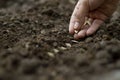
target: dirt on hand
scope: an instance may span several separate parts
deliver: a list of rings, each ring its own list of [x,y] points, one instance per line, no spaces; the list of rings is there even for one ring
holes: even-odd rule
[[[68,30],[69,20],[74,7],[75,2],[71,0],[12,0],[14,1],[8,0],[1,0],[0,3],[0,59],[0,80],[111,80],[117,80],[117,79],[113,77],[111,79],[111,75],[105,75],[117,71],[117,75],[119,76],[120,62],[120,26],[120,18],[117,19],[113,21],[107,20],[105,24],[101,25],[101,28],[93,35],[77,41],[74,40],[72,35],[69,35]],[[105,76],[102,79],[101,76]]]

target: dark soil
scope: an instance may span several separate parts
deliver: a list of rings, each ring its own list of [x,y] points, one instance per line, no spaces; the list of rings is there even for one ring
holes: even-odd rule
[[[73,0],[1,0],[0,3],[0,59],[0,80],[108,80],[108,78],[101,78],[100,76],[108,74],[112,72],[117,71],[120,69],[120,18],[114,21],[110,22],[109,20],[104,24],[101,27],[95,34],[86,38],[82,39],[78,41],[74,41],[73,37],[68,32],[68,28],[70,16],[73,10],[74,6]]]

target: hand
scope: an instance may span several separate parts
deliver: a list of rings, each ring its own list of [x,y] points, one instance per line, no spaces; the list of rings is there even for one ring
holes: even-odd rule
[[[83,37],[87,36],[94,34],[97,31],[100,26],[107,18],[111,16],[116,9],[117,8],[117,4],[119,0],[79,0],[77,4],[71,17],[69,28],[69,32],[72,34],[74,34],[74,38],[76,39],[85,38]],[[86,19],[86,18],[90,20],[89,21],[91,24],[92,25],[88,24],[90,25],[86,24],[86,25],[84,24]],[[78,31],[78,33],[75,33],[75,31]]]

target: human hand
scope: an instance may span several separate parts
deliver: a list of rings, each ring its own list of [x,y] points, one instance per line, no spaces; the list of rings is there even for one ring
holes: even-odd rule
[[[69,32],[72,34],[74,34],[74,38],[76,39],[85,38],[83,37],[87,36],[94,34],[97,31],[100,26],[107,18],[111,16],[116,9],[117,8],[117,4],[119,0],[79,0],[75,8],[71,17],[69,28]],[[89,23],[92,23],[90,24],[85,24],[85,23],[87,19],[89,19]],[[78,31],[78,33],[75,33],[75,31]]]

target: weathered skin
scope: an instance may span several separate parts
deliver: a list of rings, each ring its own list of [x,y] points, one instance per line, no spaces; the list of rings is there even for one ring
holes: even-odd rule
[[[79,0],[76,6],[75,7],[75,8],[71,17],[69,28],[69,32],[72,34],[74,34],[74,38],[76,39],[85,38],[83,37],[87,36],[94,34],[97,31],[100,26],[107,18],[111,16],[116,9],[117,7],[117,3],[118,5],[119,0]],[[83,25],[85,21],[85,17],[87,17],[91,19],[91,21],[92,25],[87,25],[83,26]],[[79,31],[76,35],[74,32],[76,31],[75,30]]]

